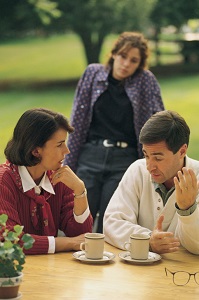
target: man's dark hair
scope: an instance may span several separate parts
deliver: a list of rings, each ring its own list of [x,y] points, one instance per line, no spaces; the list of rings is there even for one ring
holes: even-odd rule
[[[182,117],[176,112],[168,110],[163,110],[165,111],[158,112],[151,116],[147,121],[142,128],[140,132],[139,139],[140,144],[147,144],[158,143],[162,141],[165,141],[169,150],[175,154],[179,149],[182,145],[187,144],[188,147],[189,141],[190,131],[189,127],[183,117]]]
[[[73,133],[74,129],[69,123],[67,119],[62,114],[49,110],[42,108],[36,108],[28,110],[21,116],[16,125],[11,139],[8,143],[4,151],[6,158],[12,163],[17,165],[26,166],[34,166],[40,162],[40,158],[33,155],[32,152],[37,147],[42,147],[51,137],[57,130],[61,128],[65,130],[69,133]]]

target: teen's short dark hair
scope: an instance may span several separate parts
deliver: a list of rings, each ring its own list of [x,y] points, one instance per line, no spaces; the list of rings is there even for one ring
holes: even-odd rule
[[[169,150],[175,154],[179,149],[182,145],[187,144],[188,147],[189,141],[190,131],[189,127],[183,117],[178,114],[177,112],[168,110],[163,110],[165,111],[158,112],[151,116],[147,121],[142,128],[140,132],[139,139],[140,144],[147,144],[158,143],[162,141],[165,141]]]
[[[40,162],[40,158],[33,156],[32,151],[37,147],[42,147],[51,137],[58,129],[62,128],[69,133],[73,133],[74,129],[69,123],[66,117],[60,113],[54,112],[50,110],[42,108],[35,108],[26,111],[22,115],[18,121],[14,129],[13,136],[7,145],[4,151],[5,156],[11,163],[22,166],[34,166]]]

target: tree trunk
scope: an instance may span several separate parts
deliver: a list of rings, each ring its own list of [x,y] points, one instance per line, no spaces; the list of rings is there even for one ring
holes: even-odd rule
[[[105,37],[104,34],[96,33],[92,34],[94,33],[88,32],[89,33],[78,32],[78,36],[79,35],[81,39],[83,44],[87,62],[87,64],[95,63],[99,63],[100,56],[101,50],[103,43]]]
[[[160,31],[159,28],[156,28],[155,31],[155,36],[154,34],[155,42],[155,50],[156,64],[157,66],[160,65],[160,56],[161,54],[159,48],[159,35]]]

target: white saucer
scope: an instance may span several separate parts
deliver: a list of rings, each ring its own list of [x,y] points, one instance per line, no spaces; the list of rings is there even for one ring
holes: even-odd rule
[[[22,295],[23,294],[19,292],[17,296],[18,297],[13,298],[9,298],[9,300],[17,300],[21,299]],[[4,299],[0,299],[1,300],[5,300],[5,297]]]
[[[86,258],[85,253],[84,251],[78,251],[74,253],[73,252],[73,257],[77,259],[78,260],[89,263],[102,263],[107,262],[115,258],[115,255],[113,253],[104,251],[103,256],[103,258],[101,259],[90,259]]]
[[[157,253],[149,252],[148,259],[143,260],[133,259],[131,258],[130,253],[128,250],[127,252],[123,252],[119,253],[119,257],[123,260],[131,263],[138,264],[150,264],[158,261],[161,260],[162,257],[158,254]]]

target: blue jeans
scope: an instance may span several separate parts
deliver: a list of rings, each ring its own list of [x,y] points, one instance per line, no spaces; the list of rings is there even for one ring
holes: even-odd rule
[[[97,229],[97,232],[103,232],[103,219],[104,213],[109,202],[111,197],[116,189],[124,173],[131,163],[138,159],[137,151],[132,147],[123,148],[113,147],[105,147],[102,145],[93,145],[90,141],[83,146],[78,162],[77,174],[79,178],[83,180],[87,189],[89,206],[92,214],[94,221],[98,212],[99,214]]]

